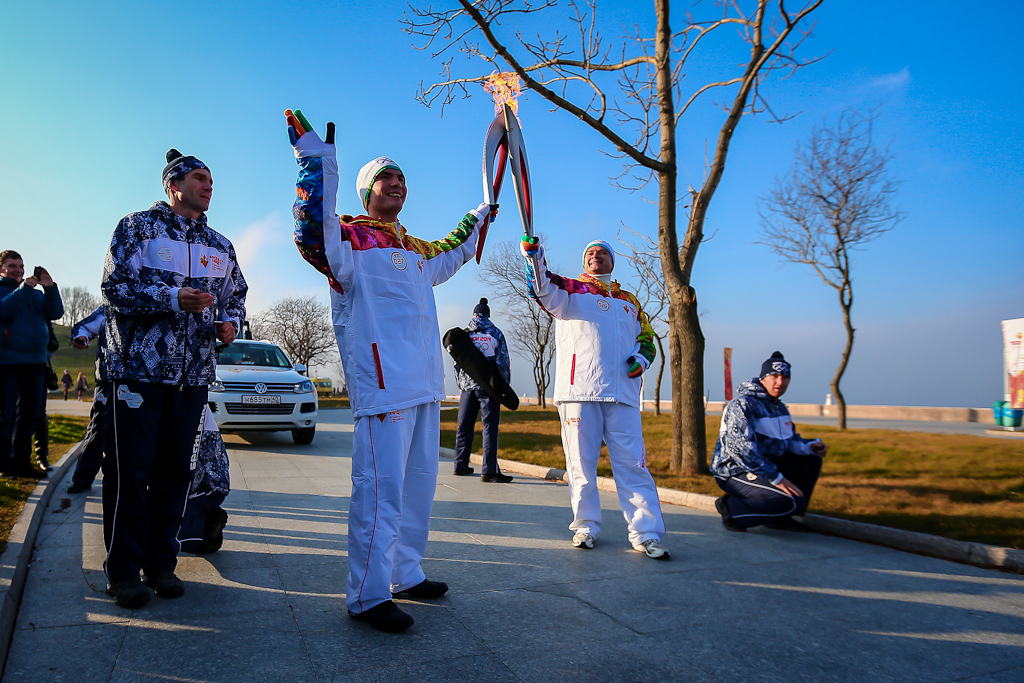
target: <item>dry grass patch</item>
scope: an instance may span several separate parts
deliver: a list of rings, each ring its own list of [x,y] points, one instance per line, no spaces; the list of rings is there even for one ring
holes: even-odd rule
[[[881,525],[1016,548],[1024,549],[1024,441],[982,437],[883,430],[838,430],[833,427],[798,425],[801,435],[808,438],[822,437],[831,447],[810,508],[812,512]],[[514,412],[502,412],[499,457],[556,468],[564,468],[557,410],[525,406]],[[650,469],[659,486],[714,495],[722,493],[710,476],[684,477],[672,474],[668,468],[671,440],[669,415],[642,414]],[[442,445],[454,449],[457,411],[441,411]],[[706,425],[709,451],[714,450],[720,419],[709,415]],[[602,450],[598,474],[612,476],[606,450]],[[473,451],[481,451],[480,427],[478,423]]]

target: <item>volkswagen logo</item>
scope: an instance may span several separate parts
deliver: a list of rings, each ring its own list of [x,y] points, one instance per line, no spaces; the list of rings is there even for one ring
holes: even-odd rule
[[[263,394],[267,392],[267,387],[263,382],[255,384],[254,391],[259,394]]]

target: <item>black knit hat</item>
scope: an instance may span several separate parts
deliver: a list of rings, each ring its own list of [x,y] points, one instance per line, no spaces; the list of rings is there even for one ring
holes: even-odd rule
[[[474,315],[478,315],[482,317],[489,318],[490,316],[490,311],[488,305],[488,300],[485,298],[481,298],[479,303],[474,307],[473,311]]]
[[[762,364],[759,379],[763,379],[767,376],[777,374],[787,378],[791,376],[791,364],[785,360],[781,352],[775,351],[769,359]]]
[[[171,182],[185,175],[191,171],[198,169],[210,169],[202,161],[193,156],[184,156],[178,149],[171,148],[165,155],[167,163],[162,172],[162,183],[165,191],[168,189]]]

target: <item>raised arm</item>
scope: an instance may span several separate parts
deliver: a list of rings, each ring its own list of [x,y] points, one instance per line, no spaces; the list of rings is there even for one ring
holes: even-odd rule
[[[569,293],[565,287],[566,279],[547,270],[543,247],[539,243],[538,238],[523,236],[520,246],[520,250],[526,261],[527,283],[531,294],[541,307],[554,317],[563,319],[567,316],[569,307]]]
[[[342,249],[338,217],[335,210],[339,178],[334,140],[336,128],[332,122],[327,124],[326,141],[322,141],[300,110],[286,110],[285,115],[290,139],[299,169],[296,185],[296,198],[293,208],[295,225],[293,238],[302,257],[329,280],[331,287],[340,292],[341,272],[351,260],[346,259]]]
[[[409,238],[417,252],[423,255],[426,262],[425,270],[431,278],[432,285],[439,285],[451,278],[463,265],[474,257],[479,233],[478,227],[490,209],[488,204],[482,203],[477,208],[470,211],[461,219],[457,227],[444,238],[428,242],[414,238]]]

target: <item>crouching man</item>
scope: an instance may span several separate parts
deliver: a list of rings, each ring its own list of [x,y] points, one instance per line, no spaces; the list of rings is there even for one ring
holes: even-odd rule
[[[808,440],[796,433],[786,405],[779,400],[789,387],[792,367],[777,350],[762,366],[760,376],[740,385],[737,397],[726,405],[711,465],[711,469],[719,486],[726,494],[716,500],[716,507],[721,515],[724,529],[744,533],[748,528],[762,525],[772,528],[804,530],[804,526],[793,520],[791,516],[805,514],[828,448],[820,439]]]

